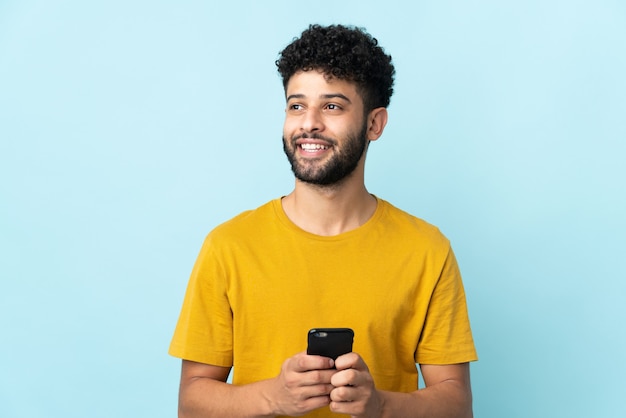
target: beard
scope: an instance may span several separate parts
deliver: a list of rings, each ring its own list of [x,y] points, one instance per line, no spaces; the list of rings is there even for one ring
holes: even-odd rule
[[[366,133],[367,127],[364,123],[359,132],[350,134],[345,139],[342,148],[338,148],[338,141],[318,134],[305,134],[293,137],[289,143],[283,136],[283,149],[291,165],[292,171],[297,179],[303,182],[320,186],[327,186],[334,185],[340,182],[350,175],[357,167],[367,147],[367,142]],[[298,147],[295,143],[300,138],[317,139],[322,139],[332,144],[333,153],[328,161],[322,164],[315,159],[308,160],[298,159],[297,155]]]

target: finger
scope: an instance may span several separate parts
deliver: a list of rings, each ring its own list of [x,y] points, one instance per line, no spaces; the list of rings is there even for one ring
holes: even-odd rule
[[[358,391],[354,388],[346,386],[342,386],[340,387],[335,387],[330,393],[330,400],[334,402],[351,402],[355,401],[358,397]]]
[[[300,403],[297,409],[299,411],[296,413],[289,413],[286,415],[293,416],[298,416],[311,411],[327,406],[331,403],[330,396],[328,395],[320,395],[322,396],[311,397],[307,399]]]
[[[362,373],[357,370],[353,369],[345,369],[347,370],[338,371],[334,374],[331,377],[330,383],[335,387],[352,386],[358,386],[360,383],[360,374]]]
[[[310,370],[331,369],[335,369],[335,361],[331,358],[315,355],[306,355],[306,359],[305,362],[309,369]]]
[[[293,356],[287,363],[288,370],[300,373],[315,370],[321,370],[332,369],[334,366],[334,362],[332,359],[325,357],[308,355],[304,352]]]
[[[359,354],[352,352],[338,357],[335,361],[335,368],[338,370],[343,370],[352,368],[353,369],[364,370],[368,370],[367,366]]]
[[[333,375],[337,373],[333,368],[328,370],[315,370],[301,373],[300,376],[301,385],[304,386],[325,385],[329,385],[332,387],[331,383]]]
[[[330,402],[330,396],[331,392],[335,389],[332,385],[328,384],[319,384],[321,385],[310,386],[305,389],[307,398],[327,397]]]
[[[330,409],[333,413],[349,415],[354,417],[357,416],[365,416],[366,409],[364,404],[360,402],[352,401],[341,402],[331,401],[329,405]],[[381,416],[379,415],[371,415],[374,416]]]

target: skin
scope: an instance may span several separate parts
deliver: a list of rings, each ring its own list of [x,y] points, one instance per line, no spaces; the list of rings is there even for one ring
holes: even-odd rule
[[[283,138],[295,138],[303,133],[320,135],[335,139],[336,144],[325,143],[329,148],[312,154],[304,152],[300,149],[296,150],[296,159],[312,171],[319,170],[337,155],[341,153],[346,144],[341,141],[350,136],[358,136],[365,123],[365,138],[369,141],[375,141],[381,136],[387,121],[387,110],[383,108],[374,109],[365,115],[362,99],[357,91],[356,85],[342,80],[328,79],[318,71],[298,72],[289,81],[286,92],[287,104],[283,133]],[[364,179],[365,153],[363,153],[354,171],[339,182],[329,186],[321,186],[296,179],[294,191],[282,199],[283,207],[288,217],[297,225],[306,231],[320,235],[336,235],[359,227],[369,219],[376,209],[376,200],[365,188]],[[324,141],[312,140],[301,140],[300,142],[318,143]]]
[[[332,411],[355,417],[387,417],[472,418],[472,399],[468,364],[438,365],[419,365],[427,388],[407,393],[382,391],[377,389],[367,366],[358,353],[350,353],[339,357],[335,362],[327,358],[299,353],[285,360],[277,377],[250,384],[238,386],[225,383],[231,369],[183,360],[179,400],[179,417],[272,417],[278,415],[299,416],[328,405]],[[346,81],[327,78],[315,70],[296,73],[290,80],[286,88],[287,106],[283,134],[285,145],[293,154],[296,162],[313,177],[344,151],[348,141],[354,140],[364,130],[367,141],[374,141],[381,137],[387,121],[386,108],[377,108],[366,113],[355,85]],[[314,234],[330,236],[348,231],[360,226],[370,218],[376,209],[377,201],[366,189],[364,183],[365,151],[359,158],[355,169],[341,180],[331,185],[321,185],[297,179],[294,190],[283,198],[282,204],[286,214],[299,227]],[[326,148],[308,152],[303,149],[302,143],[324,144]],[[301,138],[303,133],[327,139]]]
[[[355,170],[367,148],[369,142],[366,136],[367,126],[363,117],[359,121],[355,121],[355,125],[345,132],[341,142],[335,137],[331,136],[333,132],[314,128],[310,130],[297,129],[287,132],[289,136],[283,137],[284,150],[291,164],[297,180],[327,188],[333,188],[340,184]],[[331,120],[337,122],[355,107],[350,98],[341,93],[323,97],[322,107],[318,112]],[[311,108],[308,98],[301,93],[295,93],[287,97],[286,120],[296,124],[302,122],[303,118],[309,118],[308,122],[317,123],[310,118],[316,116],[311,113],[318,110]]]

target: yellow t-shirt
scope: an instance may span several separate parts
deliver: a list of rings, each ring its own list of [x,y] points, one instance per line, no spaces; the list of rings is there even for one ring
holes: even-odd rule
[[[180,316],[169,351],[175,357],[220,366],[233,366],[233,384],[244,384],[277,376],[285,359],[306,349],[308,329],[327,327],[350,327],[355,333],[353,350],[363,357],[379,389],[406,392],[417,390],[418,376],[415,364],[452,364],[477,360],[468,318],[464,291],[456,261],[448,240],[433,226],[379,199],[376,211],[369,221],[357,229],[335,236],[319,236],[303,231],[288,219],[278,198],[252,211],[248,211],[217,227],[207,236],[192,272]]]

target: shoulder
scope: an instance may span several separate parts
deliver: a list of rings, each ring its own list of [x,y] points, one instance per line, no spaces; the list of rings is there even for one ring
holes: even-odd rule
[[[381,216],[383,227],[388,229],[388,233],[396,234],[404,240],[418,240],[439,247],[449,247],[450,243],[447,237],[442,233],[438,227],[428,222],[427,221],[397,207],[386,201],[379,198],[379,202],[382,206],[383,212]]]
[[[258,235],[268,233],[265,230],[273,224],[272,219],[276,217],[276,207],[279,203],[281,199],[274,199],[254,209],[244,211],[225,222],[215,227],[207,236],[207,241],[214,243],[223,243],[253,238]]]

